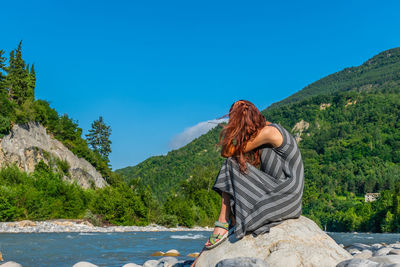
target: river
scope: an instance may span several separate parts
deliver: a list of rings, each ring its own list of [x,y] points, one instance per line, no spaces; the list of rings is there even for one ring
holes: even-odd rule
[[[55,267],[71,266],[80,261],[88,261],[99,266],[120,267],[129,262],[138,264],[142,264],[147,260],[152,259],[151,254],[156,251],[161,251],[165,252],[171,249],[177,249],[183,256],[178,259],[190,259],[185,255],[195,252],[199,252],[209,236],[210,232],[188,232],[137,232],[115,233],[19,233],[16,234],[6,233],[0,234],[0,250],[5,261],[14,261],[19,263],[26,267],[48,266]],[[379,234],[357,233],[328,233],[336,242],[346,245],[357,243],[370,244],[384,242],[389,244],[400,240],[400,234]]]

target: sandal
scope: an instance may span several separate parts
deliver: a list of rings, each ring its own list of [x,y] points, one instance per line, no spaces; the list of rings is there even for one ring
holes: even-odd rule
[[[211,249],[217,246],[227,239],[230,233],[233,228],[230,229],[231,224],[231,220],[228,221],[230,222],[221,223],[223,222],[217,221],[214,223],[215,227],[218,227],[227,230],[227,231],[224,235],[218,234],[211,234],[208,241],[212,244],[204,247],[207,249]]]

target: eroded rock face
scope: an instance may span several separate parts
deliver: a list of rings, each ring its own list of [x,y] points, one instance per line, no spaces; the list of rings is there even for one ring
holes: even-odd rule
[[[322,266],[335,266],[340,262],[353,257],[319,228],[313,221],[302,216],[298,219],[287,220],[280,224],[271,228],[270,232],[256,237],[247,234],[242,240],[237,240],[233,235],[220,245],[213,249],[204,251],[199,257],[195,267],[215,266],[219,262],[224,259],[240,257],[252,257],[262,259],[271,266],[277,267],[300,266],[313,266],[317,267]]]
[[[84,188],[89,188],[92,186],[99,188],[107,184],[101,175],[89,162],[82,158],[79,158],[75,155],[59,141],[51,137],[46,131],[45,127],[38,123],[31,122],[23,125],[14,125],[9,135],[0,140],[0,167],[4,167],[10,164],[16,164],[22,170],[28,172],[33,172],[36,164],[43,160],[47,165],[55,160],[66,161],[70,167],[63,179],[69,181],[75,181]]]

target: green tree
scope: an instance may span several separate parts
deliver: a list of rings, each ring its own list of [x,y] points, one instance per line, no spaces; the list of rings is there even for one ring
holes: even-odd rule
[[[6,70],[7,70],[6,85],[6,89],[8,89],[9,98],[15,101],[18,105],[22,105],[28,99],[32,101],[34,100],[34,82],[32,82],[36,74],[30,74],[29,70],[22,57],[22,40],[18,46],[15,50],[11,51],[9,61],[9,65]]]
[[[6,77],[3,72],[6,72],[6,67],[5,63],[6,61],[6,57],[4,57],[4,51],[2,50],[0,50],[0,94],[5,93],[5,84],[4,82]]]
[[[94,151],[100,154],[105,161],[109,162],[109,161],[108,157],[111,152],[111,140],[109,139],[111,134],[111,127],[106,125],[104,121],[102,116],[100,116],[99,119],[94,121],[91,125],[92,128],[89,130],[89,134],[86,135],[88,144],[89,144],[93,151]]]

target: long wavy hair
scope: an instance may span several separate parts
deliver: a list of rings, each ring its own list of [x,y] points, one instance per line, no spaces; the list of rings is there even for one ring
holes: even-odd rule
[[[266,119],[255,106],[250,101],[244,100],[239,100],[232,104],[229,111],[229,120],[227,125],[223,129],[220,135],[220,139],[219,143],[222,147],[222,155],[226,151],[233,151],[233,156],[239,164],[241,173],[245,173],[247,170],[246,161],[256,167],[260,162],[260,149],[255,149],[246,153],[244,152],[247,142],[254,139],[259,132],[266,124]]]

